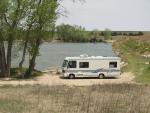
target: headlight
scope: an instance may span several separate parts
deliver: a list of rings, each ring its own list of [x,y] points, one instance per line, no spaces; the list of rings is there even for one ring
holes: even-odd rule
[[[62,73],[65,73],[65,70],[62,70]]]

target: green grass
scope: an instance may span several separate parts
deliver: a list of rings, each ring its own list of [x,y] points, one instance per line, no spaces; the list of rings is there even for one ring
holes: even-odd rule
[[[116,85],[99,85],[95,86],[79,87],[56,86],[42,86],[38,85],[32,86],[15,86],[17,87],[9,86],[4,86],[0,87],[0,113],[149,113],[150,111],[150,106],[149,108],[150,102],[150,86],[146,85],[120,84]]]
[[[134,73],[136,77],[135,79],[137,82],[150,83],[150,72],[149,65],[144,63],[149,62],[149,59],[136,57],[134,56],[129,56],[127,57],[128,59],[128,65],[125,67],[124,67],[123,71],[130,71]]]
[[[123,40],[119,40],[115,42],[114,47],[116,51],[119,51],[122,58],[124,60],[129,64],[125,67],[123,69],[124,72],[133,72],[136,78],[134,79],[138,82],[146,83],[150,83],[150,64],[145,64],[148,62],[150,62],[150,58],[145,58],[140,55],[144,54],[146,52],[150,52],[150,44],[149,44],[146,42],[142,41],[140,42],[134,39],[125,39]],[[149,49],[144,49],[147,48]]]

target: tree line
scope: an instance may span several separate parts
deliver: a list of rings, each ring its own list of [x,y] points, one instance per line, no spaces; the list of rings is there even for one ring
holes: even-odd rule
[[[113,31],[111,35],[113,36],[117,36],[121,35],[122,36],[140,36],[144,35],[144,33],[140,31],[135,31],[137,32],[131,31],[126,31],[128,32],[122,31]]]
[[[62,24],[57,26],[56,25],[55,32],[55,39],[65,42],[104,42],[106,40],[110,40],[113,38],[111,37],[118,36],[140,36],[144,35],[144,33],[140,31],[138,32],[134,32],[128,31],[130,32],[120,31],[111,31],[111,30],[107,28],[103,31],[102,31],[95,29],[91,31],[87,31],[84,27],[75,25]]]
[[[103,30],[103,34],[102,36],[102,31],[100,31],[96,29],[95,29],[91,31],[87,31],[84,27],[75,25],[62,24],[57,26],[56,25],[55,34],[55,39],[58,40],[65,42],[102,42],[111,38],[111,30],[107,29],[104,32]]]

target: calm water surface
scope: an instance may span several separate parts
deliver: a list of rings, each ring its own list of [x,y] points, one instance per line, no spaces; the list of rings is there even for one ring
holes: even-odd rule
[[[37,69],[42,71],[48,69],[50,67],[61,66],[61,65],[63,61],[66,56],[78,56],[82,54],[88,54],[90,56],[115,56],[114,52],[112,50],[112,45],[108,43],[75,43],[44,43],[40,48],[40,57],[39,55],[36,61],[36,67]],[[13,66],[18,66],[19,62],[21,57],[13,60]],[[26,60],[24,65],[25,67],[28,65],[29,59],[28,61],[28,56],[26,56]],[[19,56],[21,56],[20,54]]]

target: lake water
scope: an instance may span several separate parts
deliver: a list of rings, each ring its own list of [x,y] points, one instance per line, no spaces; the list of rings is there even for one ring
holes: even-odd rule
[[[114,52],[112,50],[112,45],[109,43],[45,43],[41,45],[40,50],[40,57],[39,55],[36,61],[36,69],[43,71],[44,70],[48,69],[50,67],[61,66],[63,61],[66,56],[78,56],[82,54],[88,54],[90,56],[115,56]],[[19,62],[21,57],[13,59],[13,66],[18,66]],[[26,60],[24,65],[25,67],[27,66],[29,61],[28,56],[26,56]],[[21,56],[20,54],[19,56]]]

